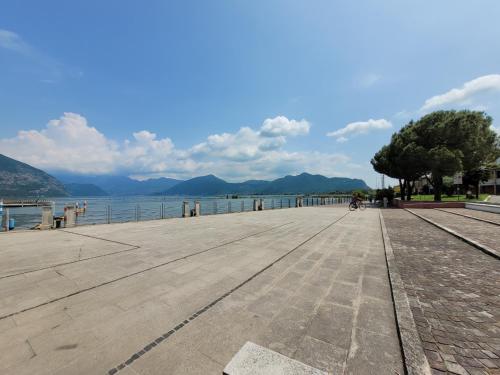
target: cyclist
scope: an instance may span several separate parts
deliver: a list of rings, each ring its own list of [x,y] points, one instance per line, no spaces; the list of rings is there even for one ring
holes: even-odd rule
[[[355,205],[357,209],[358,204],[362,202],[362,200],[357,193],[353,192],[352,195],[351,201],[350,203]]]

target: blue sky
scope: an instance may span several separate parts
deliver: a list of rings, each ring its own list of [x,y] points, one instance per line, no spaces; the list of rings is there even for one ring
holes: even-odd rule
[[[184,178],[211,173],[235,182],[249,178],[271,178],[303,172],[362,178],[375,188],[377,178],[368,161],[401,125],[432,110],[444,108],[467,108],[484,110],[496,119],[500,118],[500,4],[497,0],[412,2],[404,1],[147,1],[1,1],[0,26],[0,152],[52,172],[68,172],[89,174],[118,173],[143,178],[165,176]]]

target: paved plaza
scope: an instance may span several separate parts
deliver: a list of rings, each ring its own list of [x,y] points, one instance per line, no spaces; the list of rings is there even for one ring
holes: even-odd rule
[[[250,341],[329,373],[362,374],[403,374],[403,368],[380,227],[378,209],[349,213],[346,207],[315,207],[134,223],[79,227],[66,230],[0,234],[0,370],[1,374],[221,374],[224,367],[246,342]]]
[[[412,364],[413,356],[403,358],[402,353],[420,354],[424,364],[432,374],[500,374],[500,273],[499,260],[405,210],[396,209],[349,212],[345,206],[324,206],[118,224],[86,226],[54,231],[27,231],[0,234],[0,374],[219,374],[239,350],[249,341],[330,374],[403,374]],[[499,250],[499,215],[463,209],[438,210],[428,209],[413,212],[490,247]],[[403,316],[409,317],[413,327],[415,347],[401,347],[410,341],[399,338]],[[391,280],[388,275],[385,245],[391,247]],[[398,289],[398,303],[394,305],[391,288]],[[397,274],[401,284],[391,286]],[[388,236],[381,234],[385,225]]]
[[[435,374],[500,374],[500,261],[411,214],[403,210],[383,210],[383,216],[388,229],[398,268],[411,304],[413,316],[429,363]],[[411,210],[475,238],[480,242],[489,243],[491,238],[498,238],[500,227],[451,214],[429,209],[427,210]],[[479,213],[468,209],[466,214],[474,215]],[[497,249],[500,242],[496,242]]]

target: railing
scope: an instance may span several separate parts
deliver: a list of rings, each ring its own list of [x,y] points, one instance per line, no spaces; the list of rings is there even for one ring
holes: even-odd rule
[[[134,202],[134,197],[122,198],[88,199],[88,206],[84,212],[77,212],[75,221],[76,225],[99,224],[105,224],[174,218],[183,216],[183,202],[188,201],[189,210],[194,208],[196,201],[200,204],[199,214],[203,216],[207,215],[228,214],[254,211],[254,200],[262,201],[262,210],[275,210],[295,207],[297,196],[254,197],[256,196],[236,199],[214,198],[203,198],[195,199],[191,198],[187,200],[168,198],[162,202],[159,198],[143,198],[140,203]],[[27,206],[23,208],[10,208],[10,215],[16,219],[16,228],[31,228],[40,223],[41,212],[39,208]],[[348,204],[351,196],[306,196],[301,198],[302,207],[311,207],[315,206]],[[62,215],[63,209],[67,204],[76,206],[74,202],[66,200],[55,201],[55,215]],[[191,216],[189,211],[185,216]]]

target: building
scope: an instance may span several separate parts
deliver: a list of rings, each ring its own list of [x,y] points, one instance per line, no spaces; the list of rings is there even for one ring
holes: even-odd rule
[[[500,195],[500,158],[497,159],[495,167],[489,170],[490,174],[488,180],[480,183],[480,193],[496,195]]]

